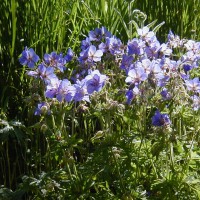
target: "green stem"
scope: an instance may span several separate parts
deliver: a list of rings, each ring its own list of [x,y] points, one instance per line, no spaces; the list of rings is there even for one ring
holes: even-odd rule
[[[111,149],[112,155],[115,163],[116,169],[117,167],[117,171],[119,178],[120,183],[122,190],[123,194],[125,194],[125,190],[126,192],[123,182],[119,168],[119,166],[115,156],[112,150]]]
[[[71,134],[74,135],[75,131],[74,133],[75,129],[75,122],[74,124],[75,119],[76,107],[76,101],[74,104],[74,107],[72,115],[72,130]]]
[[[170,143],[170,158],[172,170],[174,171],[174,156],[173,147],[173,143]]]
[[[9,153],[9,149],[8,142],[6,142],[6,153],[7,161],[8,167],[7,165],[8,168],[8,172],[9,182],[9,186],[11,189],[11,176],[10,163]]]

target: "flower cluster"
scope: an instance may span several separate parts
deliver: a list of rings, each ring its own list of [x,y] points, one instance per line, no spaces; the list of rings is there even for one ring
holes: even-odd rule
[[[168,35],[168,41],[161,44],[157,39],[155,33],[146,26],[137,30],[138,36],[140,37],[128,41],[125,52],[122,56],[120,68],[125,71],[127,78],[126,76],[125,82],[130,86],[126,93],[127,103],[129,104],[138,97],[145,97],[141,96],[150,89],[160,91],[161,98],[165,101],[173,98],[177,95],[174,89],[180,88],[180,83],[185,86],[184,88],[187,93],[192,93],[191,99],[193,103],[193,109],[197,111],[200,107],[200,100],[199,96],[200,88],[200,83],[199,78],[190,78],[190,71],[195,68],[197,68],[200,60],[200,43],[192,40],[182,40],[171,32]],[[161,114],[158,110],[152,119],[152,125],[159,126],[170,124],[167,114]],[[177,51],[182,53],[180,57],[176,56]]]
[[[70,62],[73,58],[74,54],[70,48],[68,50],[64,57],[62,53],[58,54],[55,51],[49,54],[45,54],[42,61],[37,65],[35,64],[39,61],[39,57],[36,54],[33,49],[27,49],[27,46],[21,56],[19,60],[21,64],[33,69],[34,70],[28,70],[27,73],[30,76],[41,79],[45,85],[45,89],[44,93],[46,98],[51,99],[55,99],[59,102],[84,101],[90,102],[90,96],[95,92],[99,92],[104,86],[108,76],[100,74],[99,70],[88,70],[86,76],[82,80],[77,79],[73,85],[68,78],[61,79],[56,75],[58,71],[62,73],[66,70],[66,63]],[[40,102],[37,107],[35,111],[35,115],[40,115],[44,113],[50,114],[50,105],[44,102]],[[96,56],[92,56],[91,50],[92,51],[94,46],[89,46],[86,52],[90,52],[90,59],[96,62],[99,61]],[[98,49],[97,54],[99,50]]]
[[[95,92],[100,92],[109,77],[100,73],[100,64],[110,59],[116,63],[121,72],[125,76],[124,80],[127,88],[125,94],[126,99],[128,104],[133,103],[135,99],[144,97],[146,93],[151,90],[159,92],[162,101],[169,101],[177,95],[174,89],[179,90],[179,83],[181,82],[186,92],[191,95],[192,106],[194,110],[200,109],[200,100],[199,96],[200,90],[200,83],[199,78],[192,77],[190,72],[199,65],[200,57],[200,42],[196,42],[192,40],[182,40],[170,31],[166,43],[160,43],[157,38],[154,32],[150,31],[149,27],[146,26],[137,30],[138,38],[134,38],[125,45],[122,44],[121,40],[114,36],[104,27],[90,31],[88,37],[81,41],[80,54],[76,57],[73,51],[69,48],[66,55],[60,54],[53,52],[49,54],[45,54],[41,62],[38,64],[39,58],[35,53],[33,49],[29,49],[25,48],[19,60],[21,64],[33,69],[27,72],[28,75],[42,79],[45,84],[45,97],[51,99],[56,98],[58,102],[85,101],[90,102],[90,96]],[[63,79],[59,79],[56,74],[57,70],[63,74],[66,70],[67,63],[75,58],[79,70],[74,70],[73,77],[68,77]],[[152,125],[159,126],[167,125],[171,123],[167,114],[161,114],[158,109],[152,119]],[[45,107],[40,103],[35,114],[42,113],[38,109]],[[176,52],[182,53],[177,56]],[[74,80],[73,84],[70,80]]]

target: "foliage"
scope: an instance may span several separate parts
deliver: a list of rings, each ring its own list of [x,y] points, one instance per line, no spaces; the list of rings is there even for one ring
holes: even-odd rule
[[[199,139],[199,103],[200,81],[196,76],[199,72],[198,64],[200,43],[192,40],[182,40],[176,35],[170,32],[166,43],[159,43],[154,32],[146,26],[137,30],[138,37],[128,41],[126,45],[113,35],[104,27],[90,31],[87,38],[81,42],[81,53],[76,54],[69,49],[66,55],[54,53],[45,54],[39,63],[33,50],[25,48],[19,60],[21,64],[29,66],[28,75],[33,77],[38,93],[38,106],[33,110],[36,115],[41,116],[39,124],[46,137],[47,142],[45,154],[39,162],[37,177],[31,176],[23,176],[23,182],[17,191],[22,191],[30,197],[34,198],[85,199],[147,199],[199,199],[199,153],[198,149]],[[36,67],[29,65],[30,61],[37,63]],[[45,164],[45,171],[42,170],[41,164]],[[37,123],[32,127],[39,127]]]

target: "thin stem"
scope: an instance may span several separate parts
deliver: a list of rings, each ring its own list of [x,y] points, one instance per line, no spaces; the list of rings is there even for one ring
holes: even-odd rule
[[[111,149],[112,155],[115,163],[116,169],[117,167],[117,171],[119,178],[120,183],[122,190],[123,194],[125,194],[125,189],[121,175],[119,168],[119,166],[115,156],[112,150]]]
[[[8,142],[6,142],[6,154],[8,167],[8,171],[9,181],[9,186],[11,189],[11,176],[10,163],[9,153],[9,149]]]
[[[74,135],[75,127],[75,121],[74,123],[75,119],[76,107],[76,102],[74,102],[74,107],[72,115],[72,130],[71,134]]]

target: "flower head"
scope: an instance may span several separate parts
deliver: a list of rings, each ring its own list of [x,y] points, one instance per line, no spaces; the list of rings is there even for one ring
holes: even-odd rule
[[[64,79],[60,82],[57,92],[56,97],[59,102],[61,102],[65,99],[66,102],[70,102],[72,101],[75,94],[76,89],[75,88],[72,84],[71,86],[71,82],[69,80],[65,79]]]
[[[191,91],[196,92],[200,92],[200,83],[199,78],[195,78],[190,80],[185,80],[185,84],[186,84],[188,90]]]
[[[135,86],[134,88],[127,91],[126,94],[127,104],[131,104],[132,101],[140,92],[138,88],[138,87]]]
[[[128,75],[128,76],[125,81],[127,83],[133,84],[137,85],[141,83],[141,82],[146,80],[148,76],[147,75],[145,72],[144,68],[139,66],[137,67],[129,70]]]
[[[95,70],[90,73],[92,74],[90,74],[85,77],[87,90],[89,94],[91,94],[95,91],[99,92],[101,90],[104,85],[107,78],[106,75],[99,74],[101,73],[97,70]]]
[[[73,59],[74,55],[73,50],[72,52],[71,48],[69,48],[65,57],[63,58],[67,61],[65,62],[69,62]]]
[[[129,56],[125,54],[122,56],[122,61],[120,67],[122,69],[126,71],[127,73],[129,69],[129,68],[132,63],[133,59],[134,60],[133,56]]]
[[[127,49],[128,55],[134,55],[132,54],[138,55],[142,55],[144,53],[144,49],[143,49],[145,46],[145,44],[142,40],[135,38],[133,40],[129,41],[127,45]]]
[[[62,72],[65,70],[66,59],[62,57],[64,56],[63,55],[62,53],[58,54],[56,52],[52,52],[49,54],[46,53],[44,56],[44,60],[47,65],[58,69]]]
[[[171,94],[168,92],[167,88],[163,88],[163,89],[160,93],[163,99],[164,100],[168,100],[172,98]]]
[[[157,110],[152,118],[152,124],[155,126],[166,126],[171,124],[171,122],[168,115],[166,114],[161,114],[159,110]]]
[[[89,33],[89,37],[90,41],[101,41],[101,40],[106,38],[107,37],[111,37],[111,33],[104,27],[100,28],[95,28],[95,29],[94,31],[90,31]]]
[[[86,84],[86,80],[84,79],[80,81],[78,79],[75,85],[74,83],[75,90],[76,89],[74,97],[74,101],[85,101],[90,102],[89,95],[87,91],[87,88],[85,82]]]
[[[50,79],[50,83],[49,81],[48,84],[46,88],[45,95],[47,98],[53,98],[58,94],[58,90],[61,80],[60,80],[57,78],[52,78],[54,79]]]
[[[34,113],[36,115],[47,114],[45,113],[50,114],[49,106],[46,102],[43,102],[39,103]]]
[[[37,55],[36,54],[32,48],[28,49],[26,46],[25,49],[22,53],[22,55],[19,59],[19,61],[21,65],[25,65],[29,67],[30,68],[34,68],[36,62],[37,63],[39,59],[39,56]]]
[[[193,102],[192,107],[194,108],[192,109],[196,111],[200,109],[200,97],[196,95],[193,95],[191,98]]]
[[[95,46],[93,45],[89,46],[86,50],[84,50],[80,53],[79,62],[84,65],[87,64],[87,65],[91,65],[95,62],[101,61],[101,56],[102,58],[103,54],[102,50],[97,50]]]
[[[51,78],[52,79],[57,77],[56,76],[54,73],[54,68],[52,67],[46,67],[46,66],[42,64],[41,63],[35,71],[29,71],[26,73],[30,76],[32,76],[36,78],[39,78],[45,81],[45,83],[49,82]]]

